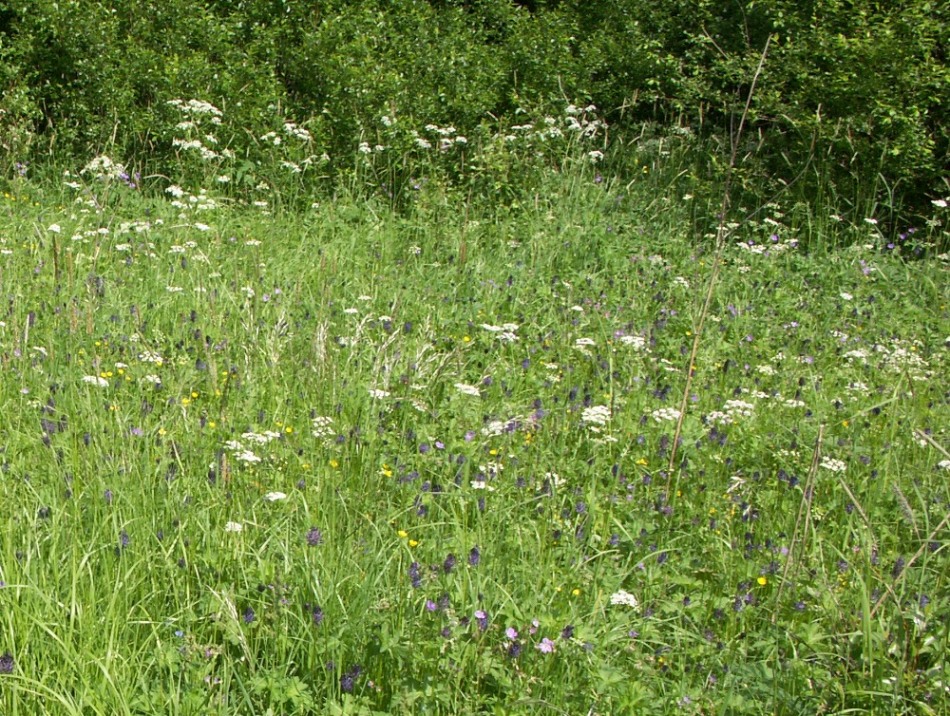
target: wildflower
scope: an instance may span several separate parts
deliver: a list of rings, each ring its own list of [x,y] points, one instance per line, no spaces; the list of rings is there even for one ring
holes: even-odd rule
[[[518,634],[517,630],[513,627],[508,627],[505,631],[505,635],[508,640],[514,641],[518,638]]]
[[[252,607],[247,607],[243,614],[243,620],[245,624],[251,624],[255,619],[255,613]]]
[[[414,562],[409,566],[408,574],[413,588],[421,588],[421,579],[420,566],[418,562]]]
[[[321,544],[323,540],[322,532],[318,527],[313,527],[306,533],[306,541],[308,546],[315,547]]]
[[[611,417],[611,412],[609,406],[591,406],[586,408],[582,412],[582,420],[586,423],[599,426],[605,426]]]
[[[104,388],[109,387],[109,383],[106,379],[99,376],[87,375],[82,378],[83,382],[100,387]]]
[[[847,467],[846,463],[837,459],[826,457],[822,457],[820,466],[832,472],[844,472]]]
[[[483,631],[487,630],[489,622],[487,613],[482,610],[476,610],[474,614],[475,619],[479,629]]]
[[[899,556],[895,561],[891,573],[892,577],[896,579],[903,572],[905,565],[905,561],[903,557]]]
[[[456,383],[455,386],[456,389],[463,394],[477,397],[480,396],[480,392],[478,388],[474,386],[462,383]]]
[[[285,493],[277,491],[272,491],[264,495],[264,499],[271,502],[279,501],[284,499],[288,496]]]
[[[362,667],[358,665],[354,665],[344,674],[340,677],[340,688],[345,693],[351,693],[354,689],[356,680],[358,679],[362,672]]]
[[[478,546],[474,546],[471,550],[468,559],[469,564],[474,567],[480,563],[480,551]]]
[[[680,415],[680,411],[674,408],[663,408],[652,411],[651,415],[656,422],[671,421],[679,420]]]
[[[313,606],[311,612],[311,617],[313,622],[315,626],[320,626],[324,619],[324,612],[320,606]]]
[[[230,521],[225,524],[225,532],[239,532],[243,531],[243,524],[236,522]]]
[[[444,561],[443,566],[443,570],[446,575],[452,572],[457,562],[457,558],[454,554],[450,553]]]
[[[555,642],[545,636],[540,643],[536,645],[536,648],[543,653],[548,654],[553,653],[555,649]]]
[[[636,597],[622,589],[611,595],[610,599],[610,603],[614,605],[621,605],[628,606],[634,609],[639,609],[639,603]]]
[[[15,661],[13,656],[9,652],[5,652],[0,658],[0,674],[8,674],[13,673],[15,666]]]
[[[646,344],[646,340],[640,336],[633,336],[625,335],[620,337],[620,342],[637,350],[642,350]]]

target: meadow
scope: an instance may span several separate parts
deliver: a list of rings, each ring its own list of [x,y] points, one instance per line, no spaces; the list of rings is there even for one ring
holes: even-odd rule
[[[949,713],[950,324],[946,201],[934,200],[931,221],[889,238],[873,215],[844,217],[833,205],[783,205],[781,198],[731,210],[729,223],[717,224],[718,200],[684,191],[676,154],[645,141],[640,176],[623,182],[601,173],[595,146],[568,142],[559,161],[537,169],[530,194],[492,207],[419,181],[410,211],[356,191],[311,204],[259,184],[252,198],[232,193],[234,170],[201,163],[228,159],[184,136],[179,151],[202,156],[175,177],[139,177],[104,155],[60,175],[19,166],[0,202],[0,711],[7,716],[38,714],[690,714]],[[467,143],[437,128],[414,149],[436,152]],[[283,170],[298,173],[315,161],[304,152]],[[366,144],[353,153],[357,168],[379,149]],[[571,112],[546,124],[571,132]],[[304,133],[284,126],[284,148]]]

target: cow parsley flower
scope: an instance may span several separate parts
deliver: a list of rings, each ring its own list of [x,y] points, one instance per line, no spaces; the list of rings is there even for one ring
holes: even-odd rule
[[[622,589],[621,589],[610,596],[610,603],[613,605],[618,605],[627,606],[635,609],[639,609],[639,603],[636,597]]]

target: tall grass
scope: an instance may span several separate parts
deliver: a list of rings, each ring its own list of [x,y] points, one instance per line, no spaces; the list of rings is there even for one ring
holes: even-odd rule
[[[688,150],[664,153],[644,141],[641,176],[625,186],[600,173],[582,144],[536,166],[525,191],[496,206],[452,191],[448,180],[423,183],[408,207],[353,191],[311,208],[285,210],[278,195],[243,204],[210,174],[173,194],[143,191],[115,173],[74,170],[65,185],[21,176],[11,183],[0,208],[0,276],[5,304],[0,321],[0,499],[0,711],[6,714],[609,713],[940,713],[950,708],[947,681],[948,354],[946,259],[884,243],[871,222],[828,222],[837,207],[768,205],[736,228],[725,250],[683,422],[675,500],[664,493],[679,396],[713,246],[692,227],[714,231],[717,211],[690,194]],[[485,143],[496,168],[503,149]]]

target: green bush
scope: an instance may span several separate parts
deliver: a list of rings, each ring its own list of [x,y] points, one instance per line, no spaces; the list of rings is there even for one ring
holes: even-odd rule
[[[0,135],[9,156],[75,156],[78,162],[106,150],[156,175],[180,170],[183,156],[174,143],[180,118],[168,101],[198,99],[220,108],[227,120],[215,138],[233,154],[238,187],[258,186],[272,165],[318,157],[320,170],[291,176],[294,190],[352,185],[354,154],[362,142],[378,143],[382,116],[398,119],[405,127],[452,126],[463,136],[476,136],[482,124],[519,125],[525,106],[537,117],[561,112],[567,103],[594,104],[605,112],[618,146],[628,146],[646,122],[688,127],[728,148],[767,39],[771,46],[751,104],[745,140],[740,147],[741,187],[761,197],[795,180],[799,198],[827,193],[858,215],[871,211],[896,224],[924,208],[942,188],[948,155],[947,7],[929,1],[865,2],[766,0],[723,3],[704,0],[585,2],[578,0],[515,3],[508,0],[402,0],[353,4],[331,0],[123,0],[10,0],[0,4]],[[291,159],[259,139],[287,123],[306,127],[313,139],[307,154]],[[409,183],[418,170],[392,161],[387,192]],[[721,157],[713,157],[702,174],[719,181]],[[620,153],[610,165],[620,172],[637,171]],[[458,163],[447,175],[464,176],[471,170]]]

